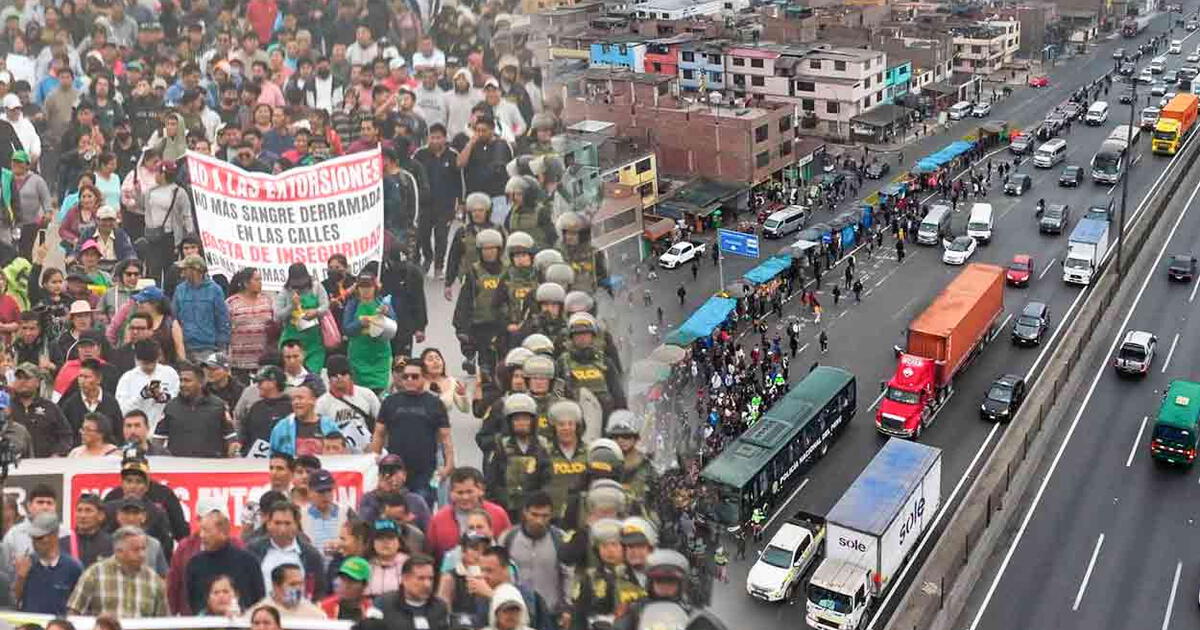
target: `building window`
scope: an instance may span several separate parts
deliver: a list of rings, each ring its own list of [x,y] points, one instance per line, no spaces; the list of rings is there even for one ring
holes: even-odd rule
[[[802,92],[815,92],[815,84],[812,82],[800,81],[796,81],[796,90]]]
[[[733,57],[732,60],[732,65],[735,66],[744,66],[745,64],[744,59],[737,57]]]
[[[757,87],[762,87],[765,85],[765,81],[764,77],[758,76],[751,76],[751,85]]]
[[[981,46],[974,45],[970,48],[972,48],[972,54],[979,54],[981,51]]]
[[[865,97],[864,97],[862,105],[864,109],[869,108],[871,103],[871,99],[869,95]]]
[[[817,60],[810,60],[809,65],[810,69],[816,69],[818,70],[822,68],[821,61]]]
[[[609,233],[613,231],[636,223],[637,215],[641,210],[640,208],[634,208],[614,216],[602,222],[602,233]]]
[[[840,111],[840,102],[831,100],[826,102],[826,109],[827,113],[832,114],[838,114]]]
[[[788,156],[792,154],[793,145],[793,141],[789,139],[783,142],[779,146],[779,154],[782,158]]]
[[[883,99],[883,91],[876,93],[876,103],[880,103]]]
[[[811,112],[815,111],[815,99],[802,99],[801,104],[802,110],[806,111]]]
[[[876,79],[878,83],[883,83],[883,73],[881,72],[876,75]]]
[[[682,61],[690,62],[694,62],[694,53],[690,51],[683,51],[681,54]]]
[[[653,70],[653,72],[657,73],[661,73],[662,71],[662,67],[660,63],[656,62],[652,64]]]
[[[719,65],[721,64],[721,56],[716,54],[708,54],[708,61],[710,64]]]
[[[717,72],[709,72],[709,83],[716,84],[723,83],[723,78],[721,73]]]
[[[769,125],[762,125],[754,129],[754,135],[756,143],[760,143],[766,141],[769,136]]]
[[[763,68],[764,64],[763,60],[758,58],[751,58],[750,63],[751,67],[756,68]]]
[[[638,191],[640,195],[643,199],[653,196],[655,192],[655,187],[653,182],[648,182],[638,187]]]
[[[864,81],[863,85],[864,89],[869,89],[871,85],[871,78],[867,77]]]
[[[792,128],[792,117],[790,115],[782,117],[779,121],[778,131],[782,133],[785,132]]]
[[[618,51],[620,55],[626,55],[627,53],[627,48],[625,44],[619,44],[617,48]]]
[[[846,61],[834,61],[834,67],[835,71],[846,71]]]
[[[636,173],[641,174],[650,171],[652,167],[652,161],[649,157],[636,163],[635,167]]]
[[[682,75],[683,79],[688,80],[692,80],[694,77],[694,71],[689,69],[682,69]]]
[[[768,166],[770,162],[770,151],[763,151],[765,152],[758,153],[755,158],[755,162],[756,168],[764,168]]]
[[[745,75],[733,74],[733,81],[734,85],[745,87]]]

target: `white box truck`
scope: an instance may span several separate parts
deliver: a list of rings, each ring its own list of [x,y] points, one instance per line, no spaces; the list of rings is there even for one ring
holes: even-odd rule
[[[1107,252],[1109,243],[1109,222],[1096,219],[1082,219],[1076,225],[1069,238],[1067,254],[1063,262],[1063,280],[1067,283],[1086,286],[1090,284]]]
[[[849,630],[863,627],[876,603],[883,595],[935,517],[941,502],[941,448],[891,437],[826,516],[825,558],[810,578],[806,595],[806,621],[809,626],[823,630]]]

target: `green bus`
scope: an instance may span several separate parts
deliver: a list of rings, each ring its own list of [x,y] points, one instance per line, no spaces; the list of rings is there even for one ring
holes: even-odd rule
[[[1200,436],[1200,383],[1182,380],[1173,380],[1165,393],[1153,427],[1150,448],[1152,457],[1157,460],[1190,466],[1195,460],[1198,436]]]
[[[704,468],[700,477],[717,498],[715,519],[726,525],[746,523],[755,508],[763,508],[768,514],[780,506],[800,483],[800,472],[826,453],[830,444],[856,413],[856,382],[853,373],[841,368],[818,366],[774,404],[760,420],[726,447],[723,452]]]

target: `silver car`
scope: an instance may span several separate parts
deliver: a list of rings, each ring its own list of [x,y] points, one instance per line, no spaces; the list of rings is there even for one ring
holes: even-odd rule
[[[1118,372],[1123,374],[1142,375],[1146,374],[1150,369],[1157,346],[1157,339],[1155,335],[1146,331],[1130,330],[1125,335],[1118,349],[1114,362],[1114,366]]]

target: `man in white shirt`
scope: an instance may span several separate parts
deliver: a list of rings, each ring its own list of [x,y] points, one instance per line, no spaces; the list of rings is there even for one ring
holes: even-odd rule
[[[439,74],[445,69],[446,63],[446,59],[444,53],[435,47],[432,37],[425,35],[420,38],[418,45],[418,50],[413,53],[412,58],[412,69],[419,71],[429,68],[435,69]]]
[[[438,71],[430,66],[419,70],[421,82],[413,91],[415,102],[415,110],[424,120],[429,128],[436,123],[446,126],[449,118],[449,107],[446,94],[437,84],[438,76]]]
[[[356,41],[346,48],[346,59],[352,66],[356,65],[369,67],[380,54],[379,48],[373,37],[371,27],[367,25],[359,25],[356,30]]]
[[[305,368],[305,355],[304,348],[298,340],[289,340],[283,344],[281,352],[282,362],[286,380],[286,389],[290,390],[303,384],[310,379],[311,373]]]
[[[37,165],[42,149],[40,138],[33,124],[23,113],[23,106],[19,97],[13,93],[4,95],[3,102],[5,113],[5,118],[14,129],[21,144],[30,157],[31,164]]]
[[[172,367],[158,363],[161,352],[158,342],[152,339],[136,342],[134,349],[136,366],[127,372],[119,379],[116,391],[116,398],[122,410],[126,414],[136,409],[146,413],[152,435],[157,424],[162,417],[166,404],[179,393],[179,375]]]
[[[352,377],[348,359],[342,355],[330,355],[326,362],[326,371],[329,381],[329,390],[319,398],[316,404],[316,411],[319,416],[333,418],[345,440],[348,452],[356,454],[363,453],[369,445],[381,404],[375,393],[367,388],[355,385]]]
[[[517,106],[503,97],[499,81],[490,77],[485,83],[484,90],[484,99],[487,104],[492,107],[494,117],[500,130],[500,136],[511,143],[515,143],[516,139],[524,135],[527,129],[526,121]]]

